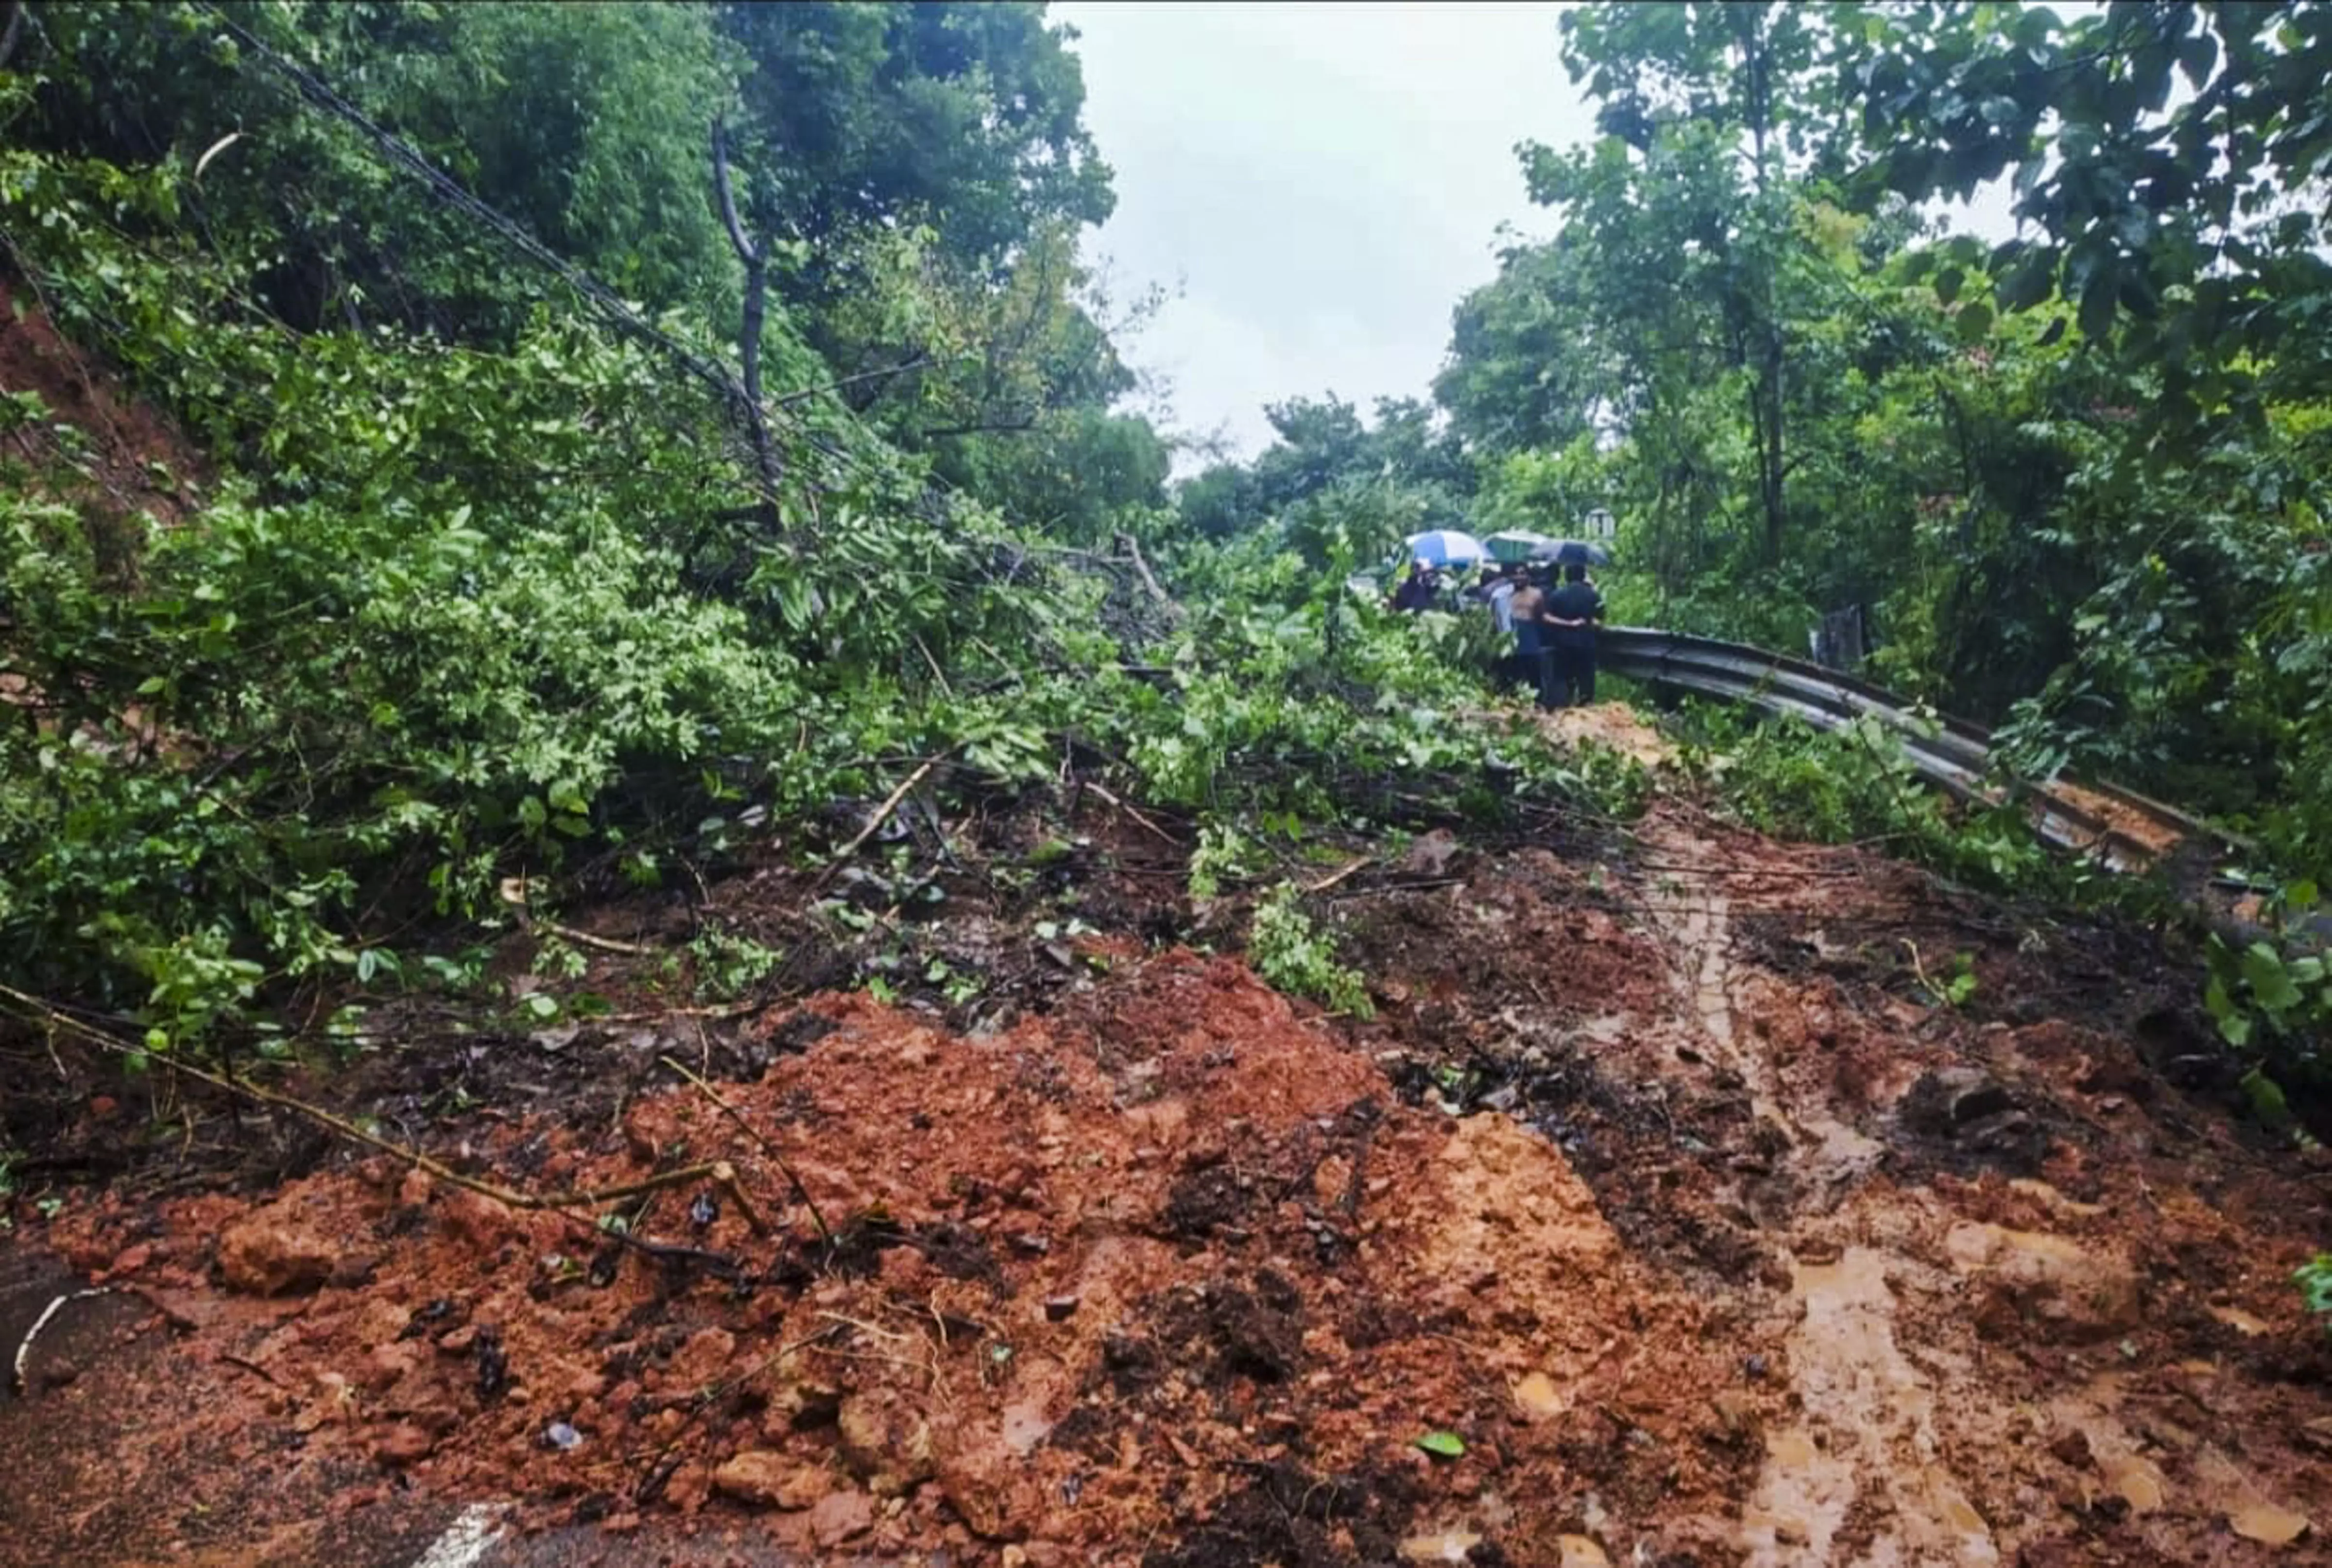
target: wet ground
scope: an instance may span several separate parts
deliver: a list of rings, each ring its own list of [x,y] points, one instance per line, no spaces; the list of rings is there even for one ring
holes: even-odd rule
[[[956,865],[846,894],[882,923],[846,941],[781,867],[718,883],[698,907],[613,903],[590,921],[607,941],[676,947],[708,917],[788,954],[761,1006],[673,1014],[655,961],[586,949],[612,1021],[481,1034],[417,1012],[333,1093],[460,1177],[530,1196],[683,1181],[559,1211],[521,1207],[296,1129],[298,1119],[187,1100],[167,1145],[117,1150],[139,1105],[62,1108],[53,1219],[22,1202],[0,1276],[0,1353],[64,1291],[109,1288],[57,1309],[0,1416],[0,1562],[465,1567],[474,1563],[881,1562],[1215,1568],[1250,1563],[2184,1563],[2322,1561],[2332,1495],[2332,1342],[2303,1318],[2288,1275],[2332,1229],[2332,1165],[2281,1148],[2234,1118],[2224,1065],[2192,1016],[2193,978],[2145,934],[1974,900],[1872,854],[1775,845],[1667,800],[1630,837],[1584,826],[1429,836],[1344,875],[1356,846],[1317,846],[1314,908],[1375,990],[1374,1019],[1330,1018],[1267,990],[1234,955],[1238,904],[1195,911],[1180,897],[1181,825],[1089,798],[958,835]],[[874,972],[897,1005],[846,990]]]

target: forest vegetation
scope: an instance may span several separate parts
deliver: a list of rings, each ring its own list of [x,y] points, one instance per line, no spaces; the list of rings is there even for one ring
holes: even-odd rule
[[[112,365],[186,444],[119,464],[32,390],[0,403],[0,657],[13,706],[0,741],[0,952],[10,992],[137,1030],[138,1052],[305,1049],[387,988],[461,983],[477,942],[513,920],[511,878],[541,915],[614,889],[717,877],[748,841],[829,847],[904,780],[1009,792],[1082,770],[1199,825],[1207,875],[1257,875],[1290,823],[1362,817],[1401,780],[1475,780],[1493,757],[1529,791],[1620,812],[1642,795],[1640,769],[1552,748],[1488,718],[1467,627],[1391,619],[1343,587],[1419,528],[1553,526],[1600,505],[1620,520],[1613,618],[1794,648],[1824,611],[1859,605],[1875,631],[1874,679],[1996,729],[2016,771],[2112,777],[2247,835],[2270,913],[2313,910],[2332,842],[2332,7],[2265,5],[1582,5],[1550,43],[1600,118],[1591,145],[1519,149],[1554,237],[1506,249],[1496,279],[1459,301],[1432,401],[1297,398],[1272,407],[1269,448],[1170,483],[1178,441],[1142,412],[1123,347],[1158,300],[1113,295],[1079,248],[1113,203],[1110,166],[1085,128],[1075,36],[1032,5],[598,5],[42,0],[7,6],[0,216],[9,298]],[[1967,823],[1829,741],[1718,736],[1777,777],[1829,776],[1825,789],[1767,789],[1772,826],[1841,838],[1898,832],[1962,875],[2063,891],[2079,878],[2002,822]],[[2222,956],[2212,1000],[2229,1033],[2305,1076],[2332,999],[2319,959],[2269,942]],[[1987,246],[1933,215],[1990,180],[2013,186],[2019,237]]]
[[[0,0],[0,1558],[317,1565],[781,1560],[1199,1568],[1241,1564],[2302,1562],[2332,1515],[2332,4],[1586,4],[1549,11],[1545,46],[1597,128],[1582,145],[1515,149],[1544,239],[1502,235],[1495,276],[1458,301],[1432,384],[1360,407],[1325,387],[1269,406],[1270,443],[1238,459],[1180,430],[1140,351],[1166,297],[1093,259],[1118,193],[1070,30],[1036,3]],[[1422,530],[1570,531],[1610,514],[1610,621],[1795,653],[1827,616],[1860,615],[1867,680],[1911,701],[1822,731],[1617,680],[1620,702],[1541,716],[1498,688],[1487,614],[1391,613],[1373,580]],[[2111,783],[2208,824],[2118,862],[2043,838],[2033,799]],[[1929,789],[1901,738],[1947,715],[1989,730],[1989,774]],[[2007,193],[2015,236],[1979,241],[1951,215],[1974,192]]]

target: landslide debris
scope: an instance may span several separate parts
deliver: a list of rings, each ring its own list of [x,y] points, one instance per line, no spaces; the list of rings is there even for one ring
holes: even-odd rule
[[[521,1093],[439,1129],[431,1148],[456,1170],[544,1190],[620,1186],[698,1162],[732,1163],[772,1233],[712,1190],[673,1189],[573,1216],[517,1210],[380,1158],[334,1158],[280,1187],[111,1197],[68,1210],[43,1236],[85,1275],[143,1294],[44,1355],[35,1402],[0,1414],[0,1461],[28,1479],[3,1523],[51,1560],[123,1563],[224,1550],[308,1517],[356,1522],[414,1496],[516,1502],[520,1525],[588,1527],[603,1549],[670,1555],[674,1541],[903,1562],[1094,1564],[2306,1561],[2332,1502],[2320,1451],[2332,1360],[2284,1279],[2327,1230],[2326,1170],[2252,1143],[2209,1088],[2174,1083],[2157,1045],[2185,991],[2137,934],[1983,906],[1865,853],[1782,846],[1662,803],[1630,849],[1454,842],[1427,872],[1388,863],[1340,881],[1314,907],[1377,992],[1374,1020],[1330,1019],[1267,990],[1238,961],[1117,932],[1075,937],[1068,966],[1038,956],[1011,1009],[895,1007],[837,991],[721,1019],[697,1058],[720,1098],[664,1072],[597,1095]],[[1963,1007],[1938,1004],[1907,952],[1967,952],[1979,984]],[[989,906],[934,923],[927,941],[1002,951],[1010,914]],[[1128,922],[1160,918],[1127,884]]]

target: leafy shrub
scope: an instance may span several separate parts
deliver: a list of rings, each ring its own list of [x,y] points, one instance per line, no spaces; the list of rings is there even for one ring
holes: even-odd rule
[[[1339,962],[1333,936],[1321,931],[1301,907],[1300,895],[1294,884],[1282,882],[1262,899],[1254,912],[1247,954],[1258,972],[1278,990],[1315,999],[1336,1011],[1364,1018],[1374,1016],[1364,977],[1356,970]]]
[[[2293,1277],[2301,1293],[2306,1309],[2322,1321],[2327,1332],[2332,1332],[2332,1253],[2319,1253],[2295,1271]]]

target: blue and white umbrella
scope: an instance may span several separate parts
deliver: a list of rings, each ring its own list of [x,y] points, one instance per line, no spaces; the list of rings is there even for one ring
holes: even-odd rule
[[[1486,559],[1486,552],[1482,543],[1472,535],[1452,530],[1437,530],[1412,536],[1404,542],[1408,560],[1422,559],[1436,568],[1475,565]]]

